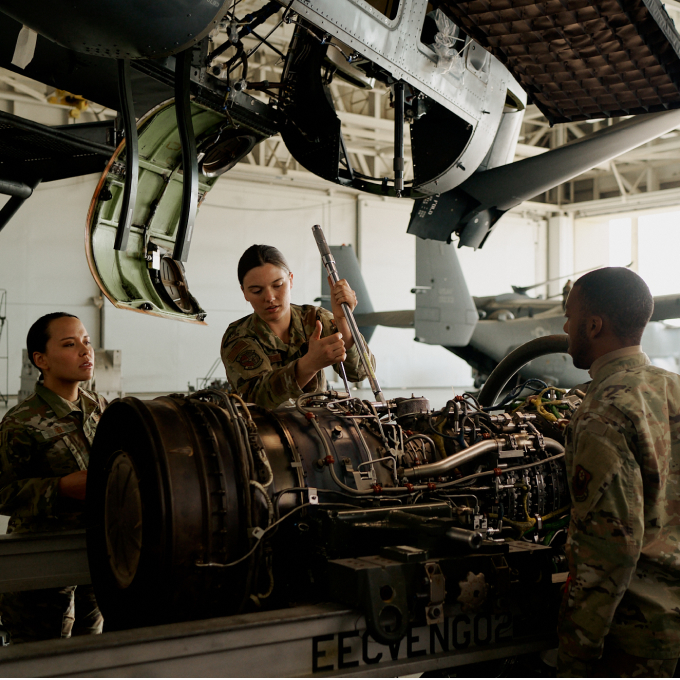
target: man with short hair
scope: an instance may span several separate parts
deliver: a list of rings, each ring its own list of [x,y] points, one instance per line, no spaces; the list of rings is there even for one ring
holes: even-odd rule
[[[565,458],[573,506],[566,547],[570,572],[559,619],[558,675],[565,677],[672,677],[680,652],[680,376],[652,365],[640,346],[641,336],[653,310],[653,298],[642,278],[625,268],[604,268],[586,274],[576,282],[567,300],[565,331],[569,337],[569,352],[576,367],[589,370],[592,379],[582,404],[567,428]]]

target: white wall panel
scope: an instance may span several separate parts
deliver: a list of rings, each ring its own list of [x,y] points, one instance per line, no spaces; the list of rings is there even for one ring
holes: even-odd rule
[[[91,276],[85,259],[84,244],[85,215],[97,181],[93,176],[46,184],[40,187],[0,234],[0,288],[7,289],[7,310],[9,341],[9,391],[14,394],[18,391],[21,366],[21,353],[29,326],[41,315],[55,311],[64,311],[79,316],[96,339],[98,331],[98,313],[91,298],[99,292]],[[4,386],[4,375],[0,375],[0,385]],[[0,363],[0,372],[5,369]],[[4,204],[4,196],[0,200]]]
[[[526,286],[537,282],[537,274],[545,270],[545,221],[530,219],[511,213],[503,216],[495,229],[482,249],[475,251],[469,248],[462,248],[457,251],[472,296],[486,296],[512,292],[512,286]],[[539,258],[538,272],[536,267],[537,257]],[[537,294],[532,290],[531,295]]]
[[[609,265],[609,251],[610,241],[609,218],[605,217],[576,220],[574,230],[574,272],[580,272]]]

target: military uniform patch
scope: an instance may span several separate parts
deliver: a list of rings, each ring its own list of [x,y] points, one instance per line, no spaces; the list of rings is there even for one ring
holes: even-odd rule
[[[580,465],[577,465],[572,482],[572,486],[574,497],[577,502],[584,502],[588,497],[588,485],[592,477],[591,473]]]
[[[67,433],[74,431],[77,429],[76,425],[73,423],[69,423],[65,424],[57,424],[52,427],[40,428],[39,429],[45,440]]]
[[[248,346],[248,343],[240,339],[234,346],[227,356],[227,361],[233,361],[236,357],[244,348]],[[228,340],[223,343],[223,348],[226,348],[230,341]]]
[[[236,360],[245,370],[253,370],[257,368],[262,364],[263,360],[262,356],[252,349],[241,351]]]

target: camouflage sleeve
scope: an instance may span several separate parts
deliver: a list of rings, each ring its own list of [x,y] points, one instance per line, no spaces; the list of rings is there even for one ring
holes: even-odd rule
[[[571,657],[585,661],[596,659],[601,655],[604,638],[608,633],[616,610],[635,572],[641,549],[644,530],[643,490],[641,472],[620,425],[594,415],[580,421],[574,436],[575,447],[570,488],[573,502],[567,544],[571,579],[562,604],[558,626],[560,656],[564,659]]]
[[[592,667],[592,661],[586,661],[568,655],[560,650],[557,657],[556,677],[577,678],[584,678],[591,677]]]
[[[60,477],[44,477],[36,476],[37,470],[34,459],[35,444],[26,430],[10,421],[0,426],[0,514],[7,515],[18,513],[24,516],[55,518],[58,513],[58,486]]]
[[[275,408],[290,398],[294,399],[304,393],[298,386],[295,374],[296,360],[280,368],[273,368],[269,359],[257,341],[253,339],[240,337],[222,346],[221,355],[229,381],[235,391],[247,401],[268,408]],[[314,377],[311,382],[318,379]]]
[[[359,351],[355,343],[354,346],[347,352],[347,356],[344,364],[349,382],[360,382],[368,377],[361,360]],[[332,313],[320,307],[320,319],[322,322],[322,337],[326,337],[338,332]],[[377,364],[373,355],[364,338],[364,343],[368,350],[369,359],[374,370]],[[340,373],[339,364],[334,364],[333,369],[339,375]]]

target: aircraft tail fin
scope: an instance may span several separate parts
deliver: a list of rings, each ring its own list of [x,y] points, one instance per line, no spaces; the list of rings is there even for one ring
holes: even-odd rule
[[[330,249],[335,261],[340,277],[346,279],[357,295],[357,306],[354,312],[361,333],[368,343],[375,331],[376,323],[371,321],[367,324],[360,319],[364,315],[373,315],[374,309],[360,267],[358,260],[351,245],[343,245],[335,246],[331,245]],[[330,290],[325,269],[322,265],[321,269],[322,291],[320,299],[322,306],[330,310]]]
[[[469,342],[478,320],[477,309],[469,292],[461,266],[454,245],[418,238],[416,242],[416,301],[415,320],[416,338],[420,341],[429,344],[448,346],[466,346]]]
[[[360,301],[355,316],[360,327],[379,325],[396,328],[415,328],[416,339],[428,344],[451,346],[463,346],[468,345],[478,319],[477,309],[469,292],[454,246],[417,238],[416,243],[416,286],[412,291],[416,296],[415,310],[368,312],[360,310],[362,295],[350,276],[345,276],[355,290]],[[339,271],[345,271],[345,265],[338,264]],[[337,253],[331,248],[337,261]],[[346,271],[351,273],[351,268],[347,266]]]

